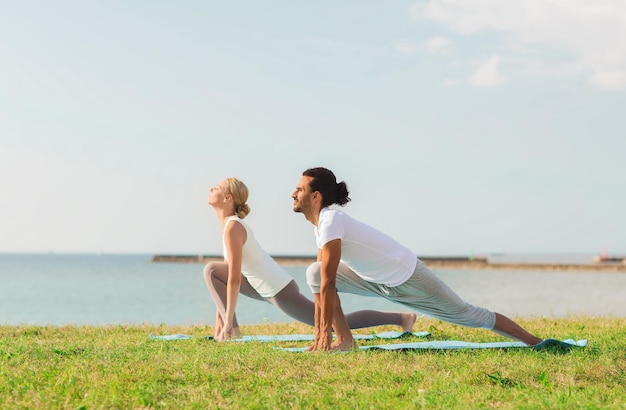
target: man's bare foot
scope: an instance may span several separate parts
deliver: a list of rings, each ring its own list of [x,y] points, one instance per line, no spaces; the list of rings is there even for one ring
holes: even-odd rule
[[[412,312],[405,312],[407,313],[402,313],[402,328],[404,332],[412,332],[414,324],[417,318],[416,314]]]
[[[306,351],[311,352],[322,352],[334,350],[331,343],[331,345],[326,344],[322,341],[317,341],[311,346],[307,348],[306,347]]]
[[[331,350],[342,351],[347,351],[356,350],[358,349],[358,345],[354,339],[350,337],[350,340],[345,339],[343,340],[337,340],[331,344]]]
[[[241,338],[241,332],[239,327],[235,327],[237,328],[233,328],[232,333],[232,337],[233,339],[237,339]]]

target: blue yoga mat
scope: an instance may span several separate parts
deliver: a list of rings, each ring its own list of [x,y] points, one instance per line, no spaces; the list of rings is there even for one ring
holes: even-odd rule
[[[242,336],[242,338],[230,340],[234,342],[250,342],[254,341],[261,342],[287,342],[310,341],[314,340],[314,335],[310,334],[291,334],[287,335],[252,335]],[[388,331],[375,334],[365,335],[354,335],[354,339],[361,340],[388,339],[398,339],[412,337],[425,337],[431,334],[428,332],[410,332]],[[184,334],[158,335],[152,335],[148,336],[152,339],[165,340],[183,340],[193,338],[193,336]],[[212,339],[214,338],[211,336],[204,336],[201,338]]]
[[[178,334],[162,335],[158,335],[150,334],[149,337],[151,339],[166,340],[170,341],[171,340],[179,340],[192,339],[193,337],[194,336],[183,334]]]
[[[546,339],[539,344],[531,346],[527,345],[522,342],[491,342],[481,343],[457,341],[434,341],[406,343],[399,343],[364,346],[359,346],[358,350],[401,350],[436,350],[459,349],[482,349],[505,348],[529,348],[535,350],[542,350],[552,348],[557,348],[565,350],[569,350],[573,347],[583,347],[587,346],[587,340],[576,340],[570,339],[563,341],[552,339]],[[307,347],[284,348],[280,347],[275,348],[290,352],[305,352]]]

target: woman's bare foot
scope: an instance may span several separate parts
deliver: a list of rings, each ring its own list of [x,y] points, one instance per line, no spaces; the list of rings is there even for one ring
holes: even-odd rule
[[[223,323],[221,315],[220,315],[218,311],[216,314],[216,321],[214,333],[214,338],[216,338],[217,339],[220,334],[221,334],[223,326]]]
[[[412,332],[414,324],[417,318],[416,314],[412,312],[405,312],[407,313],[402,313],[402,328],[404,332]]]

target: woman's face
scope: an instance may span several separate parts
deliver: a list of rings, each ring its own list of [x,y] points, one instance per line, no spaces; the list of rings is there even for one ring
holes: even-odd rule
[[[226,196],[230,194],[228,194],[228,180],[224,180],[219,183],[210,189],[209,195],[207,201],[208,204],[213,205],[219,204],[225,202]]]

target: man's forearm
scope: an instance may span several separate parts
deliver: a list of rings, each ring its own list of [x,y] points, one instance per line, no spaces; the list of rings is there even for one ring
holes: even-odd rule
[[[314,295],[315,300],[314,321],[315,340],[317,341],[319,338],[321,334],[321,306],[320,297],[319,293]]]
[[[320,255],[321,264],[320,303],[321,313],[320,324],[322,334],[320,338],[323,350],[331,350],[332,334],[336,303],[337,294],[336,289],[336,281],[337,271],[341,255],[341,240],[336,239],[328,242],[321,248]]]
[[[332,335],[332,326],[334,317],[335,309],[336,289],[335,291],[334,284],[322,284],[320,292],[320,307],[321,311],[320,330],[324,335]]]

